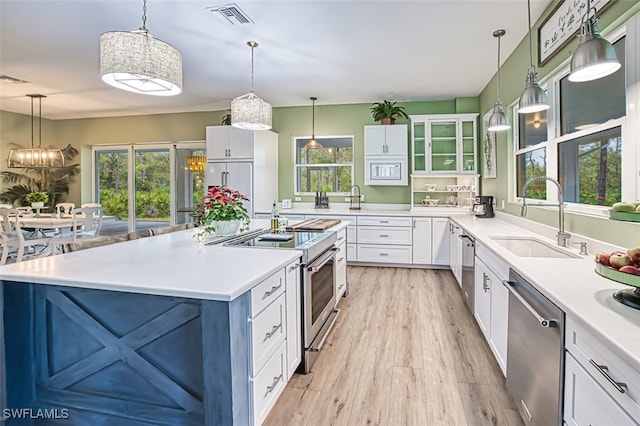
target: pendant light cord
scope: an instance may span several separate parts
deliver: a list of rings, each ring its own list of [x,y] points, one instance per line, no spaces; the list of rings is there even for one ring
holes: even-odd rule
[[[315,140],[315,102],[316,98],[314,97],[311,98],[312,102],[312,139]]]
[[[254,92],[254,47],[256,46],[251,45],[251,92]]]
[[[529,42],[530,64],[530,70],[531,72],[535,72],[535,70],[533,60],[533,52],[532,41],[531,20],[531,7],[530,0],[527,0],[528,8],[528,20],[529,38]]]
[[[501,74],[500,69],[500,44],[501,36],[498,36],[498,64],[497,93],[497,99],[500,100],[500,78]]]
[[[143,11],[142,20],[143,24],[140,30],[145,31],[147,31],[146,26],[146,15],[147,11],[146,0],[143,0]]]
[[[41,101],[42,97],[37,98],[39,99],[39,148],[41,148],[41,135],[42,131],[41,118],[42,115],[41,110]]]
[[[34,146],[34,116],[33,101],[33,97],[31,97],[31,147],[33,150]]]

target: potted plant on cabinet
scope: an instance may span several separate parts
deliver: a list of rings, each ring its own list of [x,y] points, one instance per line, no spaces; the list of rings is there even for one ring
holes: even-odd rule
[[[404,107],[396,105],[398,102],[393,102],[386,100],[382,102],[378,102],[374,103],[370,110],[375,121],[380,121],[381,124],[385,125],[394,124],[396,118],[401,117],[408,119],[408,116],[404,110]]]
[[[30,203],[33,208],[38,210],[44,207],[44,203],[48,202],[49,198],[47,192],[31,192],[25,196],[26,201]]]

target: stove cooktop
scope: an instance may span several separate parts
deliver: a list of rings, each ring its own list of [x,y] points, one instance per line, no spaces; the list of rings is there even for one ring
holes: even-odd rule
[[[316,257],[334,244],[337,239],[336,233],[332,231],[324,231],[320,232],[308,231],[278,231],[274,233],[267,231],[257,236],[251,236],[246,239],[234,240],[224,244],[231,246],[259,248],[294,249],[303,251],[303,262],[306,263]]]

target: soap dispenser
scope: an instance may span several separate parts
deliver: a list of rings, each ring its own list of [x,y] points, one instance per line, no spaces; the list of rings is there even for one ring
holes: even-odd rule
[[[279,214],[278,210],[276,206],[276,201],[274,201],[271,213],[271,229],[273,230],[277,230],[279,226]]]

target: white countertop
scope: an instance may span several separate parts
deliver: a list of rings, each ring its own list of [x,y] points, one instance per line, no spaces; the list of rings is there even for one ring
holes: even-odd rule
[[[367,204],[361,203],[361,210],[349,210],[349,203],[335,203],[328,208],[316,209],[312,203],[294,203],[293,207],[288,209],[278,209],[281,216],[292,215],[322,215],[345,216],[414,216],[445,217],[461,215],[471,215],[470,207],[445,207],[441,206],[427,207],[417,207],[411,210],[409,205],[401,204]],[[256,212],[256,214],[270,214],[270,212]]]
[[[208,246],[198,243],[193,237],[195,229],[182,231],[145,238],[7,265],[0,267],[0,279],[4,280],[150,294],[212,300],[231,301],[263,280],[299,257],[302,252],[295,250],[272,250],[232,247]]]
[[[568,259],[519,257],[492,240],[490,236],[532,236],[556,246],[556,241],[541,236],[525,229],[495,218],[491,219],[477,218],[473,216],[455,216],[454,220],[484,245],[506,261],[516,271],[531,283],[570,316],[579,321],[601,337],[607,345],[640,372],[640,311],[623,305],[611,297],[616,290],[632,288],[600,276],[594,271],[595,265],[593,252],[578,259]],[[570,247],[565,250],[578,255],[578,250]]]

